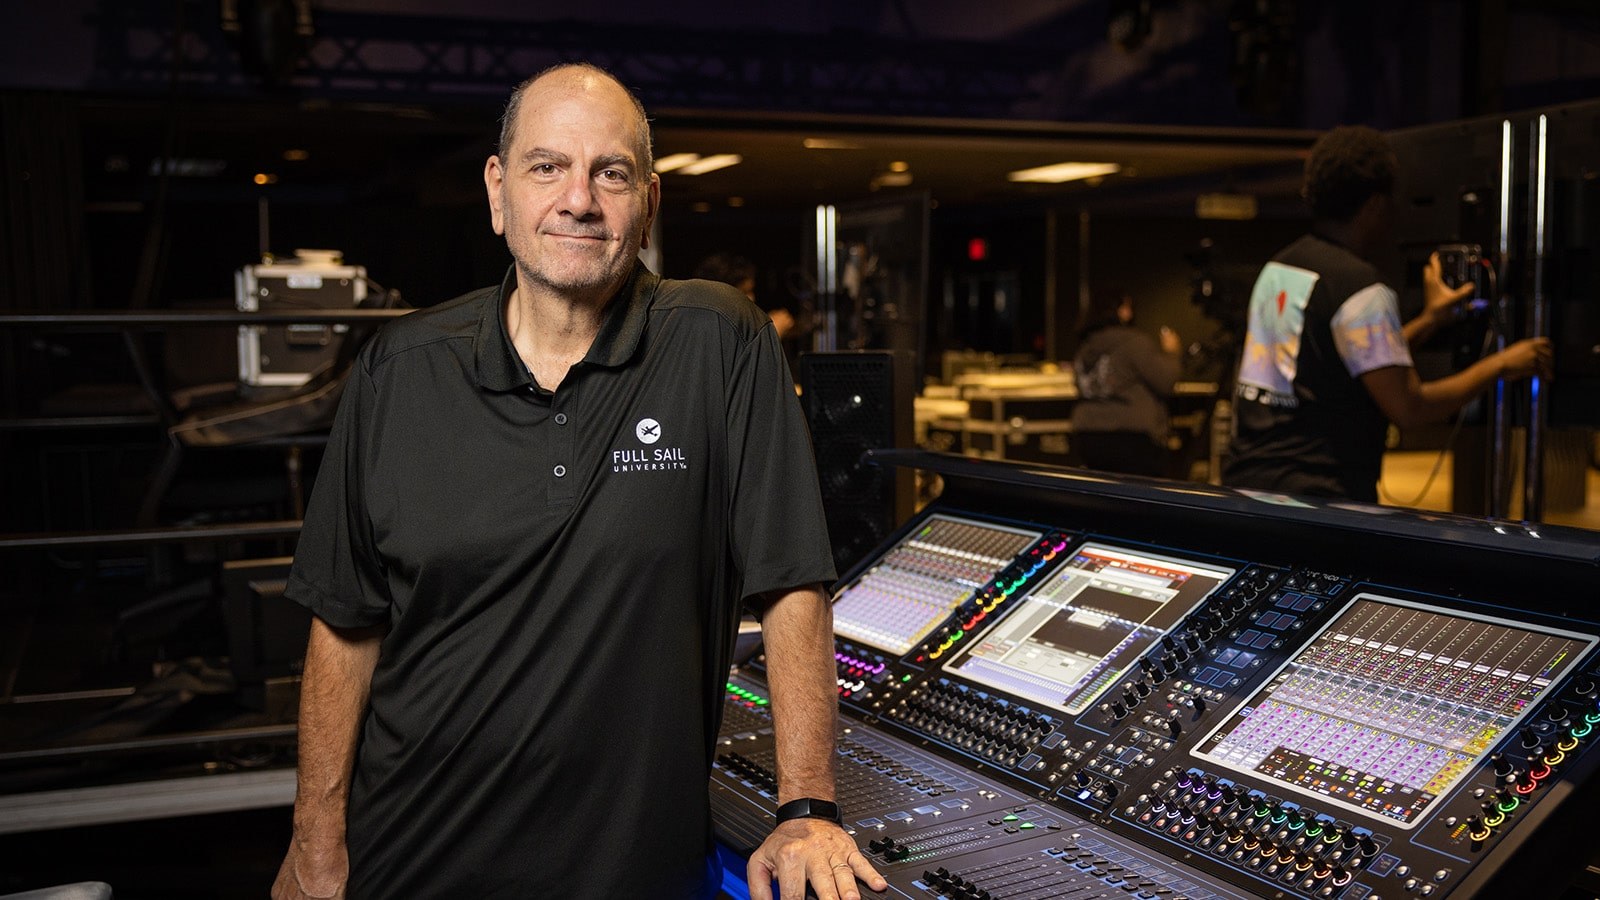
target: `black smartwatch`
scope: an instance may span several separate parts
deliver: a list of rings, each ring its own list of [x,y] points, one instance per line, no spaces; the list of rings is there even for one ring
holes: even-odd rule
[[[779,824],[793,819],[806,818],[816,818],[823,819],[842,825],[841,813],[837,804],[831,801],[811,798],[799,798],[780,805],[776,812],[776,820]]]

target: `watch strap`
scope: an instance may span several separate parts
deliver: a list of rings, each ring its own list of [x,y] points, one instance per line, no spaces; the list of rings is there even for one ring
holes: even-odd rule
[[[831,801],[812,798],[797,798],[779,806],[776,812],[776,819],[778,823],[800,818],[818,818],[842,824],[842,818],[838,805]]]

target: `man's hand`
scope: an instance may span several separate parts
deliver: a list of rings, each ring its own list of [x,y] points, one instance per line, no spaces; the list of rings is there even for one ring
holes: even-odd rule
[[[1510,381],[1535,375],[1546,378],[1551,377],[1553,370],[1553,347],[1548,337],[1526,339],[1516,342],[1497,354],[1500,364],[1500,376]]]
[[[1442,266],[1439,253],[1433,252],[1423,270],[1424,315],[1428,316],[1440,323],[1447,320],[1451,310],[1464,300],[1472,296],[1476,289],[1476,283],[1468,281],[1453,289],[1445,284],[1442,277]]]
[[[752,900],[773,900],[772,881],[779,882],[779,900],[803,900],[808,880],[819,900],[860,900],[861,894],[855,881],[859,878],[875,891],[885,891],[889,885],[858,849],[850,836],[834,822],[813,818],[802,818],[780,823],[750,858],[747,868],[747,878]]]
[[[271,896],[274,900],[340,900],[344,898],[349,871],[347,850],[342,842],[321,841],[314,847],[297,836],[291,839],[290,846],[272,887]]]

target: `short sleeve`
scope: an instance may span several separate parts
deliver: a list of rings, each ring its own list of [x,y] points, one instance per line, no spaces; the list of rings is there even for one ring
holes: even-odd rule
[[[284,595],[333,626],[349,628],[376,625],[388,620],[389,596],[384,572],[376,549],[366,505],[366,449],[370,443],[374,405],[374,390],[364,354],[352,366],[320,466],[302,528]]]
[[[1394,366],[1412,367],[1413,363],[1399,318],[1396,295],[1393,290],[1381,283],[1375,283],[1353,294],[1341,304],[1331,320],[1331,331],[1336,348],[1350,376],[1358,376],[1377,369]]]
[[[769,591],[832,583],[835,575],[809,432],[775,330],[768,324],[740,350],[730,372],[727,415],[728,437],[729,541],[741,581],[741,597],[747,599]]]

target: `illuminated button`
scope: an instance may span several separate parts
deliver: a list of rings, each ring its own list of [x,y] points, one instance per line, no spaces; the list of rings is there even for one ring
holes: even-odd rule
[[[1557,742],[1557,750],[1564,752],[1574,750],[1578,745],[1578,739],[1574,737]]]
[[[1496,808],[1503,813],[1509,813],[1514,811],[1520,805],[1520,801],[1515,797],[1510,797],[1496,804]]]
[[[553,468],[553,473],[557,478],[563,477],[566,473],[566,469],[564,465],[558,465]]]
[[[554,416],[554,420],[557,425],[564,425],[567,423],[568,419],[565,413],[558,413]]]

